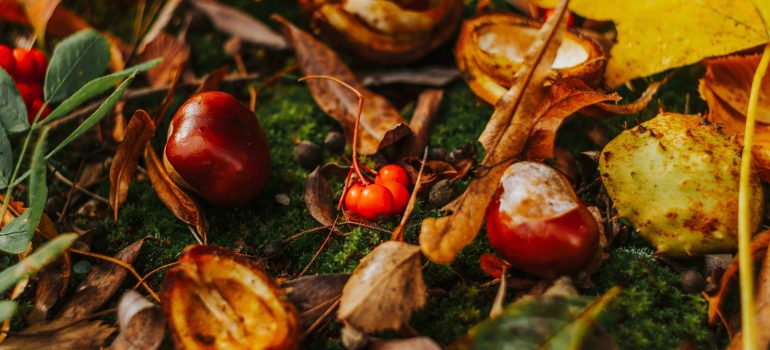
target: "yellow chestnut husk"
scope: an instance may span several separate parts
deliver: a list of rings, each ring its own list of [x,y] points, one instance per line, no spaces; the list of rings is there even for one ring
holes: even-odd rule
[[[537,35],[542,23],[510,13],[488,13],[468,19],[463,22],[454,52],[458,67],[474,93],[480,98],[493,105],[512,85],[516,73],[522,65],[529,46]],[[551,79],[568,78],[579,78],[591,86],[597,86],[601,81],[606,61],[606,57],[602,46],[589,36],[576,31],[567,31],[552,66]]]
[[[176,348],[189,350],[206,349],[247,349],[280,350],[296,349],[298,343],[299,331],[296,308],[285,297],[284,293],[255,262],[221,247],[202,245],[188,247],[179,258],[179,264],[167,273],[161,291],[162,308],[167,320]]]
[[[600,156],[599,169],[601,179],[620,217],[627,219],[660,253],[676,257],[689,257],[715,253],[732,253],[737,249],[738,208],[741,147],[726,135],[721,133],[718,126],[707,121],[700,116],[669,113],[663,113],[650,120],[623,132],[606,146]],[[756,230],[761,220],[763,204],[763,193],[759,177],[753,172],[750,181],[752,201],[750,207],[752,230]]]
[[[395,64],[412,62],[421,58],[448,40],[457,30],[462,18],[463,4],[462,0],[412,0],[400,1],[378,0],[345,0],[339,1],[317,0],[300,0],[300,4],[312,14],[312,24],[319,29],[327,38],[356,55],[370,62],[386,64]]]

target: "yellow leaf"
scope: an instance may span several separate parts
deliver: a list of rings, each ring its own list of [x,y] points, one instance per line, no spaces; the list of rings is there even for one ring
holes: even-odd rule
[[[673,68],[695,63],[707,57],[724,55],[763,44],[770,40],[760,13],[770,13],[770,1],[734,0],[638,0],[628,1],[606,0],[572,0],[569,8],[580,16],[597,20],[609,20],[615,23],[617,31],[617,42],[611,51],[605,74],[607,85],[614,87],[635,78],[644,77]],[[540,7],[554,7],[556,0],[534,0]]]
[[[24,0],[22,2],[25,12],[30,20],[30,23],[35,31],[38,40],[43,46],[47,23],[61,0]]]

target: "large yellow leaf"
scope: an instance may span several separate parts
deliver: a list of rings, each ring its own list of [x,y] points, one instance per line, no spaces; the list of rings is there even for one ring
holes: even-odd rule
[[[611,51],[605,74],[607,85],[614,87],[635,78],[647,76],[673,68],[695,63],[707,57],[723,55],[760,45],[770,40],[759,12],[770,13],[770,0],[632,0],[628,1],[608,0],[572,0],[569,5],[572,11],[587,18],[614,21],[617,31],[617,42]],[[541,7],[554,7],[557,0],[532,0]],[[756,9],[755,4],[762,9]]]

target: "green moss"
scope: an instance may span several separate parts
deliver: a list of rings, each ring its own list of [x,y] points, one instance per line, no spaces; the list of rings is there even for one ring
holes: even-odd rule
[[[610,257],[594,277],[597,282],[596,292],[602,293],[614,285],[624,286],[623,293],[610,303],[600,319],[601,325],[611,334],[621,349],[675,349],[686,340],[693,341],[700,348],[707,345],[709,335],[706,323],[707,302],[697,294],[687,294],[681,290],[678,274],[657,262],[650,248],[619,247],[610,252]]]

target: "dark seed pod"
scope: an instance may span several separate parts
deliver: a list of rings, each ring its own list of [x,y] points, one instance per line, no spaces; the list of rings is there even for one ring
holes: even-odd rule
[[[456,191],[453,183],[446,179],[438,182],[432,187],[429,193],[429,203],[436,208],[440,208],[447,204],[455,198]]]
[[[308,141],[302,141],[295,147],[294,151],[294,155],[297,161],[302,168],[308,171],[315,169],[323,160],[321,149],[316,145]]]
[[[327,134],[324,141],[324,145],[327,150],[335,154],[341,154],[344,150],[346,145],[346,141],[344,136],[341,132],[332,131]]]
[[[683,290],[688,293],[700,293],[704,288],[706,283],[704,279],[701,274],[695,271],[691,270],[685,270],[680,275],[680,282]]]

